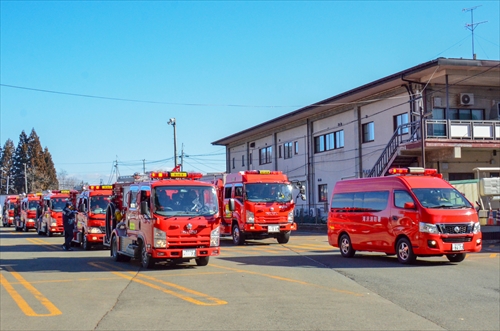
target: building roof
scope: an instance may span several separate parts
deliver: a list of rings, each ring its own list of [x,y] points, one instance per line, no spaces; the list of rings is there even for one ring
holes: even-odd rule
[[[320,111],[329,109],[336,105],[356,102],[371,95],[385,91],[411,82],[423,84],[430,83],[434,84],[445,85],[447,75],[449,85],[500,86],[500,61],[480,60],[439,58],[434,60],[415,66],[345,92],[299,109],[249,128],[213,142],[211,144],[226,146],[232,143],[251,137],[281,125],[299,120],[303,120]]]

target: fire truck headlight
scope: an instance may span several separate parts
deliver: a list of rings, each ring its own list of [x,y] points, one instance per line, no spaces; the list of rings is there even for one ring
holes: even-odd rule
[[[249,211],[247,211],[246,214],[246,223],[252,223],[253,225],[254,221],[254,213]]]
[[[293,223],[294,219],[293,211],[292,211],[288,213],[288,223]]]
[[[15,220],[14,219],[14,217],[9,217],[8,219],[11,221]]]
[[[419,225],[419,231],[421,232],[434,234],[438,234],[439,232],[437,227],[435,224],[420,222]]]
[[[477,223],[474,223],[473,228],[473,233],[476,234],[480,232],[481,232],[481,227],[479,222],[475,222]]]
[[[55,218],[51,218],[50,222],[51,226],[57,226],[57,220]]]
[[[167,246],[166,236],[166,232],[161,230],[157,228],[154,228],[154,247],[157,248],[166,248]]]
[[[210,246],[212,247],[221,245],[220,244],[220,229],[218,226],[217,228],[211,231],[210,242]]]
[[[28,218],[28,222],[31,223],[35,222],[35,220],[30,218],[29,220]]]
[[[89,227],[88,229],[88,233],[94,234],[98,234],[102,233],[101,229],[97,227]]]

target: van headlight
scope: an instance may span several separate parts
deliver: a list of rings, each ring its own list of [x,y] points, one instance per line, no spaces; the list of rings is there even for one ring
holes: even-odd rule
[[[434,234],[438,234],[439,232],[437,227],[435,224],[420,222],[419,225],[419,231],[421,232]]]
[[[211,231],[210,238],[210,246],[212,247],[221,245],[220,244],[220,228],[218,227]]]
[[[473,233],[476,234],[481,232],[481,227],[479,222],[477,222],[473,224]]]
[[[166,236],[166,232],[161,230],[157,228],[154,228],[154,247],[157,248],[166,248],[167,246]]]
[[[253,225],[254,221],[254,213],[249,211],[247,211],[246,214],[246,223],[252,223]]]

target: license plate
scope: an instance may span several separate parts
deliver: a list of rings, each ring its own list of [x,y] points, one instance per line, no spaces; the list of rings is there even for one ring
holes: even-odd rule
[[[269,233],[273,233],[280,232],[280,228],[279,225],[269,225],[268,227],[268,231]]]
[[[452,251],[460,251],[464,250],[464,248],[463,243],[453,243],[452,246]]]
[[[183,250],[182,252],[182,256],[183,258],[190,257],[196,257],[196,250],[194,249],[186,249],[188,250]]]

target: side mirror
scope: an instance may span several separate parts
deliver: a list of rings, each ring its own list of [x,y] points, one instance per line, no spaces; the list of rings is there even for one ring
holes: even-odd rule
[[[300,194],[301,199],[304,201],[306,201],[306,195],[304,194]]]
[[[404,209],[415,209],[415,203],[413,202],[406,202],[404,205]]]
[[[231,198],[228,202],[229,208],[230,211],[234,211],[235,209],[235,200]]]
[[[149,208],[148,203],[147,201],[142,201],[141,204],[141,214],[143,215],[147,215],[148,217],[150,216],[150,212]]]

